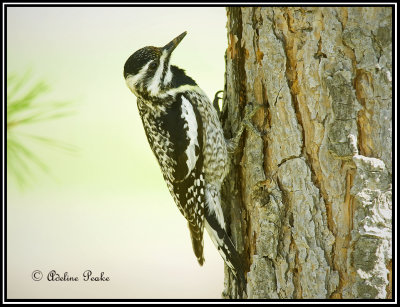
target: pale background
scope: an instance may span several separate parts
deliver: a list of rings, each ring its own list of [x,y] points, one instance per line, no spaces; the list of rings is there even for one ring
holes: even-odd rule
[[[47,99],[75,102],[76,115],[27,127],[37,134],[57,139],[76,146],[79,150],[74,154],[48,148],[37,152],[51,170],[51,175],[37,172],[26,190],[19,190],[12,179],[8,178],[7,197],[7,298],[220,298],[223,287],[223,262],[206,233],[205,237],[205,265],[199,266],[193,253],[186,223],[172,200],[155,159],[148,145],[138,113],[135,98],[125,85],[122,73],[125,60],[136,50],[147,45],[162,46],[184,31],[189,31],[172,56],[172,62],[187,71],[211,98],[224,84],[224,53],[227,45],[225,8],[182,8],[178,7],[150,8],[133,7],[125,8],[83,8],[38,8],[7,7],[7,71],[22,74],[31,69],[33,78],[44,80],[52,87]],[[102,271],[112,279],[108,282],[50,282],[45,279],[51,269],[81,278],[83,271],[90,269],[99,275]],[[30,274],[35,270],[42,270],[44,279],[35,283]]]

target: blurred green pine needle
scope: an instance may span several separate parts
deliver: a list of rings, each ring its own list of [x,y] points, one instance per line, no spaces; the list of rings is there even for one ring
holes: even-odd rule
[[[45,82],[39,81],[35,83],[29,82],[31,74],[27,72],[24,76],[20,77],[14,74],[7,77],[7,161],[8,173],[14,177],[21,188],[26,187],[34,174],[34,169],[38,168],[49,174],[49,168],[35,152],[31,147],[33,143],[41,145],[56,147],[69,152],[75,152],[76,148],[68,144],[49,138],[24,132],[20,128],[28,125],[42,123],[51,120],[59,119],[74,113],[70,110],[71,102],[46,102],[42,100],[49,89]]]

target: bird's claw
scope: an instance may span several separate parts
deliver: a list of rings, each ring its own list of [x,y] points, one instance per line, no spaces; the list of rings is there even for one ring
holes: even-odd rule
[[[225,91],[221,90],[219,91],[217,91],[214,97],[213,104],[213,105],[216,110],[218,114],[218,116],[220,116],[221,110],[219,106],[219,100],[224,98],[218,96],[219,93],[223,93]]]

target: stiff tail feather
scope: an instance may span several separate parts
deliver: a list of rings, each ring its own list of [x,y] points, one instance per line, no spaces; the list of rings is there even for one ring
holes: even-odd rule
[[[227,234],[225,230],[220,224],[214,214],[210,213],[211,214],[206,214],[205,226],[214,244],[217,248],[220,254],[226,263],[237,280],[242,286],[244,291],[246,292],[246,283],[243,266],[241,259],[233,243]]]
[[[203,251],[204,247],[203,242],[203,229],[199,228],[198,226],[194,226],[189,222],[188,221],[188,225],[190,232],[193,250],[196,256],[198,263],[202,266],[204,262],[204,255]]]

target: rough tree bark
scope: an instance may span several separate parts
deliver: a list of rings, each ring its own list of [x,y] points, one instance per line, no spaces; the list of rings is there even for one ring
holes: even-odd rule
[[[261,137],[249,129],[243,134],[239,150],[235,153],[231,169],[223,188],[224,210],[229,219],[230,234],[243,258],[247,273],[247,298],[295,299],[300,298],[391,298],[392,202],[391,184],[392,156],[392,8],[376,7],[262,8],[227,8],[228,49],[226,53],[225,100],[222,115],[226,137],[232,137],[239,127],[245,104],[262,105],[251,121],[265,135]],[[224,298],[237,298],[242,296],[226,267]]]

